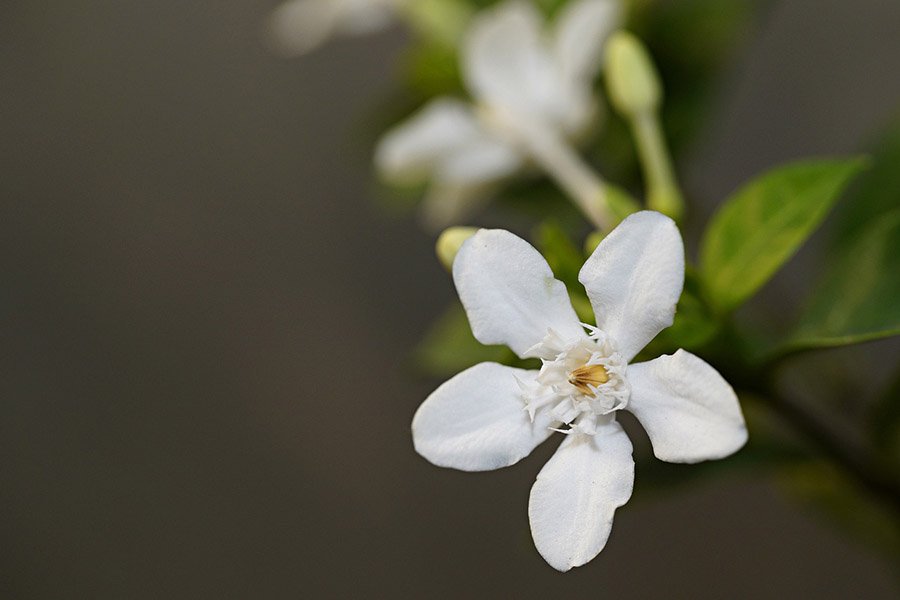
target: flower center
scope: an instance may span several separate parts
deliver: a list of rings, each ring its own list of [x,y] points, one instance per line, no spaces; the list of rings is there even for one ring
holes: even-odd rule
[[[599,363],[594,365],[585,365],[576,369],[569,373],[568,382],[585,395],[594,395],[591,386],[595,388],[609,381],[609,375],[605,367]]]
[[[566,340],[551,330],[543,341],[528,351],[530,355],[541,357],[542,367],[535,381],[527,384],[521,382],[525,406],[532,418],[539,412],[548,411],[555,422],[566,425],[570,428],[559,431],[593,434],[600,419],[612,418],[612,413],[625,407],[630,397],[630,388],[625,378],[626,364],[610,339],[601,331],[593,327],[586,326],[589,335]]]

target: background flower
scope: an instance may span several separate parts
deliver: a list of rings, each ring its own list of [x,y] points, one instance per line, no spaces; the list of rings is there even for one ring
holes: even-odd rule
[[[536,157],[526,137],[533,138],[532,129],[539,128],[541,135],[577,141],[598,118],[599,105],[592,86],[600,66],[604,39],[619,24],[619,3],[615,0],[581,0],[566,5],[549,29],[533,4],[522,0],[511,0],[476,16],[463,41],[460,60],[463,76],[475,105],[447,97],[433,100],[407,121],[386,134],[378,146],[375,163],[386,178],[399,183],[431,182],[423,206],[425,221],[434,229],[452,224],[469,213],[496,190],[496,186]],[[601,184],[589,180],[588,187]],[[596,193],[590,188],[584,194]]]
[[[268,40],[273,49],[283,54],[292,55],[302,54],[312,51],[334,36],[345,35],[362,35],[387,28],[393,20],[395,8],[400,0],[287,0],[274,10],[269,20],[267,32]]]

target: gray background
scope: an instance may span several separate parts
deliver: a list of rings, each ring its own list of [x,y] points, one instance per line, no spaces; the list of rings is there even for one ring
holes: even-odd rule
[[[526,517],[527,489],[552,447],[501,473],[465,474],[434,468],[413,453],[409,432],[411,414],[434,384],[412,378],[406,356],[432,318],[455,296],[451,284],[432,256],[432,241],[412,220],[388,217],[373,202],[368,149],[360,137],[370,105],[387,94],[402,36],[399,32],[333,45],[301,61],[278,61],[259,44],[259,23],[271,5],[246,1],[38,2],[7,0],[0,5],[0,577],[2,596],[14,598],[307,597],[350,595],[441,597],[542,597],[575,593],[604,597],[892,597],[897,588],[887,564],[782,497],[771,481],[761,476],[725,479],[637,500],[619,511],[609,546],[594,563],[562,577],[546,566],[531,546]],[[750,175],[787,157],[853,151],[897,106],[900,95],[900,5],[890,1],[793,0],[776,8],[735,63],[709,130],[683,170],[689,188],[718,199]],[[773,289],[794,285],[782,277]]]

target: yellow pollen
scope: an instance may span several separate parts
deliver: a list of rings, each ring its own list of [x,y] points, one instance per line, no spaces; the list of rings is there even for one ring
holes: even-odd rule
[[[598,364],[594,365],[585,365],[574,370],[569,375],[569,383],[576,387],[581,393],[589,395],[594,393],[589,386],[596,387],[609,381],[609,376],[607,370],[601,365]]]

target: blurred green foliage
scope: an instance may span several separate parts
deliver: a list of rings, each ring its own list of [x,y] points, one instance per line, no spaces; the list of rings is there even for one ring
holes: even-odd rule
[[[437,378],[446,378],[481,362],[498,362],[512,365],[517,359],[514,353],[505,346],[486,346],[479,343],[473,336],[463,307],[458,302],[450,306],[434,324],[414,351],[414,360],[417,367],[423,374]]]
[[[870,166],[861,176],[836,211],[835,232],[825,260],[825,272],[819,285],[811,295],[796,331],[787,343],[793,348],[842,345],[900,334],[900,216],[900,120],[895,120],[872,148]]]

